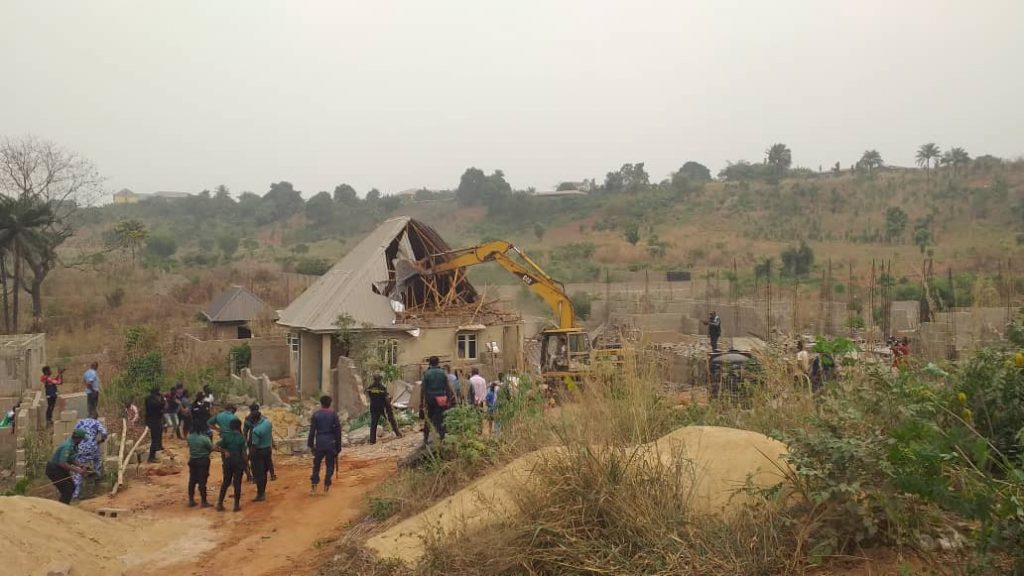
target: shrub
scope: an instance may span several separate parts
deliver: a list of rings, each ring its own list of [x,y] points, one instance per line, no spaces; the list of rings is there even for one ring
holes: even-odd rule
[[[298,259],[295,264],[295,272],[301,274],[321,276],[327,272],[331,268],[331,263],[325,259],[321,258],[304,257]]]
[[[571,299],[575,309],[576,315],[583,320],[587,320],[590,318],[592,310],[592,300],[590,294],[585,292],[577,292],[572,295]]]
[[[119,308],[123,303],[125,296],[125,290],[121,287],[116,287],[115,289],[105,294],[105,299],[108,306],[113,309]]]

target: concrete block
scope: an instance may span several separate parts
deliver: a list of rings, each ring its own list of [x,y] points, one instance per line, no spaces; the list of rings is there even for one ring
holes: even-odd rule
[[[69,422],[76,421],[78,417],[78,412],[75,410],[69,410],[65,409],[60,412],[59,419],[62,422]]]
[[[15,452],[15,458],[16,462],[26,462],[26,449],[17,449]]]
[[[88,413],[87,398],[84,392],[79,393],[63,394],[59,397],[59,405],[62,410],[75,410],[81,418]]]

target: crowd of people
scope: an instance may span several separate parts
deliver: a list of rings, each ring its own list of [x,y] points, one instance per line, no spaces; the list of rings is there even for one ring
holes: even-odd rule
[[[231,489],[234,511],[240,511],[243,476],[257,488],[253,502],[266,501],[268,480],[276,480],[272,455],[273,425],[255,402],[243,422],[236,414],[238,408],[229,402],[216,409],[212,389],[207,385],[191,396],[181,381],[165,392],[155,385],[143,401],[141,419],[150,437],[148,463],[158,463],[157,454],[164,450],[164,438],[172,434],[186,443],[188,452],[188,507],[226,509],[224,503]],[[488,383],[476,368],[472,368],[464,388],[459,374],[446,365],[442,371],[438,357],[431,357],[423,377],[420,416],[423,421],[423,442],[428,445],[432,429],[443,440],[445,436],[444,412],[460,403],[477,408],[485,418],[487,430],[496,431],[495,413],[501,389],[516,386],[516,379],[500,374],[498,380]],[[47,465],[46,474],[58,492],[61,503],[79,498],[84,478],[101,476],[103,471],[102,445],[110,434],[96,415],[90,414],[78,422],[69,438],[57,447]],[[337,472],[342,443],[342,424],[329,396],[320,397],[320,407],[311,415],[307,444],[313,457],[310,484],[310,494],[328,493]],[[370,444],[376,444],[378,427],[385,421],[398,438],[403,437],[392,407],[392,400],[381,376],[376,375],[366,390],[370,405]],[[211,503],[207,489],[213,453],[221,454],[222,480],[216,504]],[[134,402],[127,401],[121,414],[131,428],[140,421],[140,409]],[[97,367],[94,363],[82,378],[97,399],[100,387]],[[63,384],[63,368],[55,376],[49,367],[43,367],[43,384],[55,388]]]

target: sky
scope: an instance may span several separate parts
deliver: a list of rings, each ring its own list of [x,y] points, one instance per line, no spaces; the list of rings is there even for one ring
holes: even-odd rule
[[[0,137],[30,134],[54,141],[91,159],[106,178],[107,189],[198,191],[224,183],[234,192],[266,193],[271,182],[288,180],[307,197],[345,182],[363,194],[373,186],[388,194],[410,188],[455,189],[465,168],[502,169],[514,188],[552,189],[560,180],[598,179],[627,162],[645,162],[653,181],[663,179],[690,159],[706,164],[715,172],[734,160],[761,161],[767,146],[780,141],[792,148],[794,164],[815,169],[854,162],[865,149],[877,149],[888,164],[912,165],[916,146],[929,141],[1014,159],[1024,153],[1024,3],[1019,0],[778,0],[771,2],[727,0],[554,0],[266,1],[262,0],[88,1],[0,0]]]

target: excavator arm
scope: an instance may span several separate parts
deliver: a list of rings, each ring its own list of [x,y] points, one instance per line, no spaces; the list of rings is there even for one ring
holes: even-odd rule
[[[423,274],[435,274],[468,267],[489,262],[496,262],[508,271],[519,278],[533,292],[542,298],[552,309],[557,319],[560,330],[576,328],[575,310],[571,300],[567,295],[562,284],[549,276],[531,259],[508,241],[492,241],[469,248],[433,255],[417,262],[417,269]],[[511,257],[510,252],[518,255],[523,264]]]

